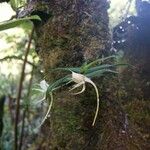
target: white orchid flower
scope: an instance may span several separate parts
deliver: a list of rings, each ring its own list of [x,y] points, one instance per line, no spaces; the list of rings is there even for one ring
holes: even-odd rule
[[[47,89],[49,86],[49,84],[44,80],[42,80],[39,85],[41,87],[39,88],[35,88],[32,90],[38,91],[44,94],[43,98],[40,100],[39,100],[36,102],[37,104],[43,102],[45,99],[46,101],[46,93]]]
[[[44,80],[43,79],[40,83],[40,86],[43,91],[46,92],[49,85],[50,84],[46,84],[48,83]]]
[[[45,99],[46,101],[46,93],[49,86],[49,84],[44,80],[42,80],[39,85],[40,87],[40,89],[34,89],[34,90],[42,92],[44,95],[44,97],[40,100],[36,103],[40,103],[44,101]],[[46,114],[42,120],[42,121],[38,127],[37,128],[37,129],[40,128],[45,121],[48,117],[51,109],[52,108],[53,100],[53,96],[51,92],[50,97],[51,95],[51,100],[47,110]]]
[[[71,91],[81,86],[83,86],[81,91],[80,91],[76,93],[73,94],[76,95],[80,94],[84,92],[86,88],[85,84],[86,82],[91,84],[94,88],[96,92],[97,100],[97,105],[95,115],[93,121],[92,126],[94,126],[95,122],[96,121],[99,110],[99,94],[98,89],[94,82],[89,78],[85,76],[82,74],[77,73],[73,72],[72,73],[72,80],[76,83],[71,90],[70,88],[70,92]]]

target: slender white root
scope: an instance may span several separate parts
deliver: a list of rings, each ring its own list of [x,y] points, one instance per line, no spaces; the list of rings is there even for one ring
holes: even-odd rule
[[[46,114],[44,118],[38,128],[40,128],[48,117],[49,114],[51,110],[53,102],[53,96],[51,92],[50,96],[51,100]]]

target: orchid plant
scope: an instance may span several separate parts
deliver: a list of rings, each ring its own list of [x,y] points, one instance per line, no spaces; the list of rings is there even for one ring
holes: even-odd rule
[[[81,94],[85,91],[86,87],[86,83],[88,83],[92,85],[95,90],[96,94],[97,104],[94,118],[92,124],[92,126],[94,126],[96,121],[99,110],[99,92],[96,84],[90,79],[94,77],[99,77],[105,75],[103,74],[110,73],[116,74],[119,72],[115,71],[115,67],[120,66],[125,66],[128,64],[104,64],[104,60],[105,61],[109,59],[116,58],[116,56],[115,55],[107,57],[106,57],[99,59],[87,64],[84,64],[80,67],[61,68],[59,68],[51,69],[50,72],[59,71],[66,71],[70,72],[69,74],[64,77],[59,79],[52,83],[48,85],[45,80],[41,81],[40,84],[41,89],[36,89],[44,93],[44,97],[39,101],[42,102],[45,100],[46,100],[50,99],[49,104],[49,106],[46,114],[40,125],[41,126],[47,118],[51,110],[53,102],[53,92],[61,87],[66,85],[72,82],[75,83],[71,89],[69,90],[72,91],[77,88],[81,86],[83,86],[82,87],[81,91],[72,94],[76,95]],[[50,94],[50,98],[48,98],[49,96]]]

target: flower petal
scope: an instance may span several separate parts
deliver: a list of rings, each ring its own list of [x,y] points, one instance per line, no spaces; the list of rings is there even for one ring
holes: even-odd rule
[[[82,90],[76,93],[73,93],[73,95],[77,95],[83,93],[84,92],[86,88],[85,84],[83,84]]]
[[[46,99],[46,94],[44,97],[36,102],[34,103],[37,104],[44,102]]]
[[[79,83],[74,85],[73,88],[72,88],[68,91],[71,91],[79,87],[84,84],[86,83],[83,81]]]
[[[45,91],[47,91],[48,86],[49,86],[45,80],[42,80],[40,83],[41,90],[42,89]]]
[[[83,81],[84,81],[84,75],[78,73],[72,72],[72,79],[75,83],[79,83]]]

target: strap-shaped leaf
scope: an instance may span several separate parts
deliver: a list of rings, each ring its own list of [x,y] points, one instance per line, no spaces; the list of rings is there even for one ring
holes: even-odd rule
[[[86,74],[94,72],[98,70],[105,69],[110,69],[111,68],[112,69],[116,67],[127,66],[133,67],[128,64],[112,64],[114,65],[108,64],[104,64],[102,65],[98,65],[100,66],[93,67],[89,69],[85,72]]]
[[[117,58],[115,57],[117,56],[114,55],[110,56],[98,59],[94,61],[93,61],[90,63],[84,66],[86,67],[84,69],[86,70],[99,63],[101,63],[107,60],[113,58]]]
[[[104,75],[104,73],[113,73],[117,74],[118,72],[108,69],[102,69],[100,70],[99,70],[92,72],[88,74],[86,74],[86,76],[91,78],[94,77],[99,77]]]
[[[48,70],[51,72],[60,71],[66,71],[70,72],[71,71],[75,72],[80,73],[80,68],[78,67],[67,67],[69,68],[65,67],[67,68],[63,67],[65,68],[56,68]]]
[[[33,16],[27,17],[13,20],[11,20],[0,23],[0,31],[12,28],[17,26],[27,21],[32,20],[37,20],[41,21],[41,18],[39,16],[35,15]]]
[[[50,93],[55,90],[64,85],[65,84],[67,84],[67,82],[71,81],[71,77],[68,75],[55,81],[54,83],[50,84],[46,92],[47,97],[49,94]]]

